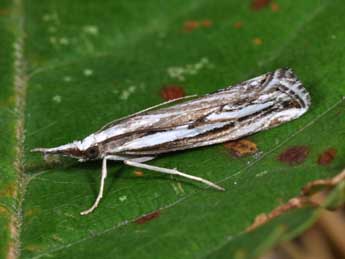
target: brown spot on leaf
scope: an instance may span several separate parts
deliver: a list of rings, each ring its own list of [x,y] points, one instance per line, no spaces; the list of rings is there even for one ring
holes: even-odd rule
[[[134,175],[140,177],[141,177],[145,174],[141,171],[134,171]]]
[[[306,146],[294,146],[292,147],[287,149],[282,153],[279,155],[278,160],[288,165],[292,166],[301,164],[305,161],[309,154],[309,148]]]
[[[279,11],[279,5],[277,3],[273,2],[271,5],[271,8],[272,12],[276,12]]]
[[[257,45],[262,45],[263,44],[263,40],[260,38],[257,37],[253,39],[253,44],[259,46]]]
[[[225,148],[231,151],[232,155],[236,157],[240,157],[247,156],[253,154],[257,152],[257,147],[255,143],[247,139],[240,139],[240,140],[228,142],[224,144]]]
[[[139,218],[134,221],[137,224],[144,224],[160,216],[160,211],[158,210],[156,211],[151,213],[143,216]]]
[[[200,27],[202,27],[207,28],[212,27],[213,23],[211,20],[207,19],[200,21],[192,20],[186,21],[183,26],[183,30],[186,32],[191,32],[196,29]]]
[[[208,28],[212,26],[213,24],[214,23],[210,20],[206,19],[207,20],[204,20],[200,22],[201,26]]]
[[[191,21],[186,21],[183,26],[184,31],[189,32],[193,31],[194,30],[200,26],[200,23],[199,22],[194,20],[189,20]]]
[[[242,21],[239,21],[235,22],[233,26],[235,29],[239,29],[243,27],[243,22]]]
[[[335,148],[330,148],[326,150],[319,156],[318,160],[318,164],[321,165],[328,165],[333,161],[335,157],[337,152]]]
[[[183,88],[179,86],[173,85],[168,85],[170,86],[165,86],[165,87],[161,89],[160,94],[163,99],[167,101],[172,100],[183,97],[185,96],[185,92]]]
[[[271,0],[252,0],[251,3],[251,9],[256,11],[261,10],[261,9],[266,7],[270,5]]]

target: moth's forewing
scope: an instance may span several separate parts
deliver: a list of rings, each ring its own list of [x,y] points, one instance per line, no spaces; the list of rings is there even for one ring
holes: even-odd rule
[[[279,69],[274,72],[263,75],[236,85],[199,98],[166,108],[146,112],[123,120],[109,128],[94,134],[93,138],[99,142],[107,153],[131,155],[152,155],[219,143],[240,138],[247,135],[270,128],[299,117],[307,111],[310,105],[310,96],[292,71],[288,69]]]

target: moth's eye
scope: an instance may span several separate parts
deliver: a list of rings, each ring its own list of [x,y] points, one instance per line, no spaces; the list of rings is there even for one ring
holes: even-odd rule
[[[91,147],[86,150],[86,154],[89,159],[93,159],[97,157],[99,153],[99,151],[97,147],[96,146],[92,146],[94,147]]]

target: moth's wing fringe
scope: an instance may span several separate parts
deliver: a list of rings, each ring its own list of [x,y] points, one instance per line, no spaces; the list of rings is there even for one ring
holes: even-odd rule
[[[291,68],[280,68],[273,72],[273,76],[272,80],[276,79],[279,80],[283,91],[285,86],[286,89],[288,94],[289,94],[296,98],[300,103],[302,107],[309,108],[311,104],[311,99],[310,95],[304,87],[302,83],[297,77],[296,75]]]

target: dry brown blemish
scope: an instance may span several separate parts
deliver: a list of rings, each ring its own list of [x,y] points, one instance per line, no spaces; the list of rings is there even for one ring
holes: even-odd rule
[[[212,26],[213,24],[214,23],[210,20],[207,19],[200,22],[200,23],[202,27],[204,27],[208,28]]]
[[[280,154],[278,158],[279,161],[286,164],[290,166],[293,166],[301,164],[306,160],[309,154],[309,148],[306,146],[294,146],[287,149]]]
[[[183,88],[181,86],[173,85],[168,85],[161,89],[160,94],[160,95],[163,99],[167,101],[172,100],[183,97],[185,96],[185,92]]]
[[[262,45],[263,44],[263,40],[261,38],[257,37],[253,39],[253,44],[257,46]]]
[[[194,30],[200,26],[200,23],[198,21],[192,20],[188,20],[190,21],[186,21],[183,26],[183,30],[187,32],[190,32]]]
[[[144,224],[154,219],[159,217],[160,215],[160,211],[158,210],[156,211],[151,213],[143,216],[139,218],[134,221],[137,224]]]
[[[277,207],[268,213],[262,213],[256,216],[254,221],[246,230],[247,232],[251,231],[256,228],[285,213],[294,209],[301,208],[308,206],[317,207],[321,206],[325,202],[327,198],[326,191],[336,187],[339,183],[345,180],[345,170],[339,173],[339,174],[332,178],[326,179],[318,179],[310,182],[305,185],[302,189],[301,194],[291,199],[287,202]]]
[[[239,29],[243,27],[243,22],[242,21],[239,21],[235,22],[233,26],[235,29]]]
[[[276,12],[279,11],[280,8],[278,4],[274,2],[272,3],[271,4],[271,8],[272,12]]]
[[[250,6],[252,10],[257,11],[269,6],[269,5],[271,2],[271,0],[252,0]]]
[[[257,147],[255,143],[247,139],[240,139],[240,140],[228,142],[224,144],[225,148],[229,150],[230,150],[231,154],[236,157],[242,157],[246,156],[251,155],[257,152]]]
[[[277,207],[270,212],[268,213],[262,213],[256,216],[253,223],[248,227],[247,226],[246,232],[249,232],[266,223],[274,218],[275,218],[293,209],[300,208],[302,208],[306,206],[315,206],[320,205],[315,202],[307,197],[303,197],[299,196],[289,200],[288,202]]]
[[[213,26],[213,21],[208,19],[207,19],[200,21],[194,20],[190,20],[185,22],[183,26],[183,30],[186,32],[191,32],[195,30],[196,29],[201,28],[199,27],[209,28]]]
[[[134,175],[138,177],[141,177],[145,174],[141,171],[134,171]]]
[[[343,170],[343,171],[332,178],[324,179],[319,179],[312,181],[305,185],[302,189],[302,195],[310,195],[315,193],[323,189],[329,189],[335,187],[341,182],[345,180],[345,170]]]
[[[335,159],[336,155],[337,152],[335,148],[329,148],[326,150],[318,157],[318,161],[317,161],[319,165],[324,165],[322,166],[328,165]]]

